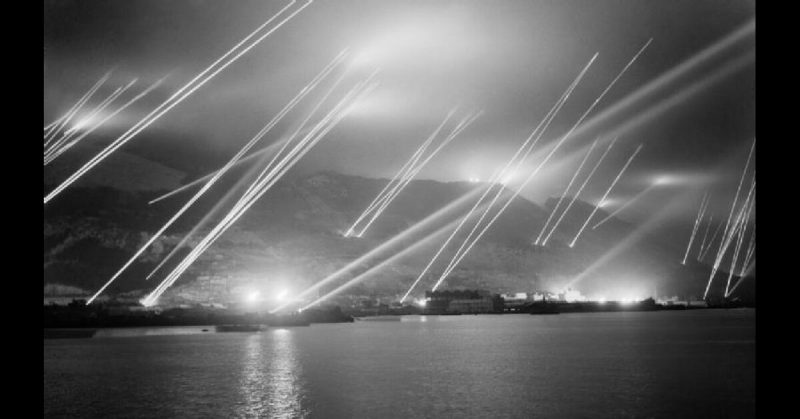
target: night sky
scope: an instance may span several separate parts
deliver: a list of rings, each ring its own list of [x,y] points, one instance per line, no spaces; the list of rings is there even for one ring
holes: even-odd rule
[[[539,151],[562,135],[649,37],[652,43],[586,121],[738,30],[738,38],[687,68],[579,134],[565,145],[523,194],[538,203],[563,191],[588,146],[599,135],[603,145],[617,129],[656,108],[645,121],[625,130],[581,199],[598,200],[637,144],[645,145],[609,198],[609,210],[615,209],[659,177],[668,175],[671,182],[650,192],[619,217],[641,223],[670,203],[663,225],[673,222],[689,230],[704,192],[710,191],[715,218],[726,215],[755,133],[755,1],[638,0],[634,1],[397,1],[319,0],[136,138],[124,150],[136,150],[135,142],[173,142],[171,152],[188,156],[204,155],[209,168],[220,166],[259,130],[292,96],[344,47],[352,48],[352,65],[369,69],[380,65],[381,86],[294,169],[296,174],[326,169],[372,177],[391,177],[455,104],[481,109],[486,113],[425,168],[418,177],[446,181],[486,178],[513,153],[594,53],[600,55],[542,140]],[[44,124],[64,113],[104,72],[114,69],[108,89],[139,76],[139,88],[169,74],[161,90],[99,132],[98,138],[115,137],[287,3],[279,1],[144,0],[128,1],[61,0],[44,2]]]

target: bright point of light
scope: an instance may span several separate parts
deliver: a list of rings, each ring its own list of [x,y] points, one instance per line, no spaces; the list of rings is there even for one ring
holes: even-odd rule
[[[246,295],[245,300],[248,303],[252,303],[257,302],[260,296],[260,292],[258,291],[252,291]]]
[[[668,176],[664,175],[656,178],[653,182],[656,185],[664,185],[668,184],[672,182],[672,179]]]
[[[480,179],[475,177],[471,177],[467,180],[471,183],[476,183],[480,182]]]
[[[610,199],[606,199],[604,200],[599,202],[597,205],[599,208],[603,208],[613,204],[614,202],[614,200]]]
[[[605,297],[601,297],[597,299],[597,302],[601,304],[604,304],[606,302],[606,298]]]
[[[583,296],[579,291],[575,290],[569,290],[564,293],[564,298],[567,302],[586,301],[586,297]]]
[[[286,291],[285,289],[280,291],[275,295],[275,299],[280,302],[285,301],[285,300],[289,293],[287,289]]]
[[[94,123],[97,118],[98,117],[86,117],[78,119],[72,126],[71,126],[69,130],[67,130],[68,133],[74,131],[80,130]]]
[[[420,307],[425,307],[427,303],[427,300],[425,299],[419,299],[417,300],[416,301],[417,305],[422,306]]]

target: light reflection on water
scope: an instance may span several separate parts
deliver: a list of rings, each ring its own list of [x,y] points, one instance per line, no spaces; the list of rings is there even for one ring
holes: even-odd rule
[[[182,335],[50,340],[44,342],[44,417],[178,417],[375,418],[482,417],[754,417],[755,394],[755,316],[753,311],[702,310],[681,312],[568,314],[553,316],[410,316],[399,322],[362,322],[270,330],[260,333],[207,333]]]
[[[259,334],[254,334],[248,337],[245,344],[245,355],[242,361],[242,369],[240,389],[242,402],[237,410],[237,417],[297,418],[306,417],[309,413],[302,408],[303,389],[299,378],[302,374],[302,368],[297,359],[297,352],[292,331],[285,329],[275,329]]]

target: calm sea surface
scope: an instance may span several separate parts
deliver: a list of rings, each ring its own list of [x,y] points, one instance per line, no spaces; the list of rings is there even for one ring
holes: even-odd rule
[[[431,417],[662,418],[755,417],[755,313],[754,309],[662,312],[476,316],[405,316],[401,322],[362,322],[269,330],[259,333],[189,334],[199,328],[160,329],[148,334],[130,331],[102,330],[93,339],[44,340],[44,417],[202,417],[217,418],[240,417],[386,418]]]

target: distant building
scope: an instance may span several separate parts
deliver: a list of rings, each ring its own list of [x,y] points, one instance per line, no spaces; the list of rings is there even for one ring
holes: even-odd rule
[[[487,291],[481,290],[446,290],[444,291],[426,291],[426,298],[427,302],[425,312],[429,314],[473,314],[482,313],[503,312],[504,307],[503,298],[499,295],[493,295]]]

